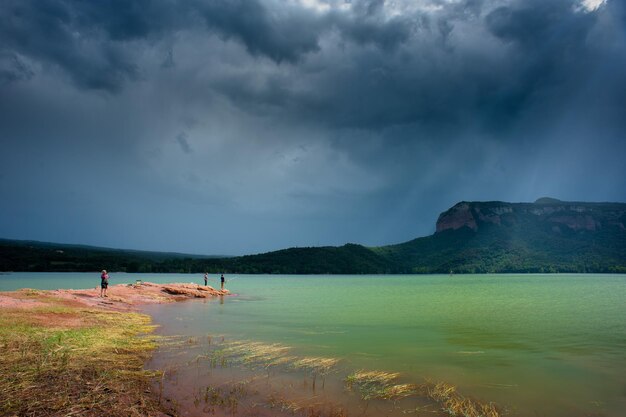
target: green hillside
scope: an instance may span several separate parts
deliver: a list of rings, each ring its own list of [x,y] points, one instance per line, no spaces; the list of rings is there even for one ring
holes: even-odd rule
[[[525,272],[529,273],[552,272],[626,272],[626,233],[608,230],[593,234],[579,234],[575,236],[554,236],[548,231],[532,227],[509,230],[490,225],[477,232],[465,227],[459,230],[442,232],[428,237],[419,238],[403,244],[374,248],[373,251],[397,266],[400,272],[409,273],[449,273]]]
[[[115,271],[140,272],[183,272],[305,274],[460,273],[533,272],[626,272],[626,203],[593,203],[565,202],[546,198],[533,203],[479,202],[461,202],[439,215],[436,234],[395,245],[369,248],[355,244],[333,247],[292,248],[261,254],[227,258],[167,253],[133,251],[31,242],[0,240],[0,271],[93,271],[105,268]]]
[[[524,272],[626,272],[626,203],[593,203],[563,202],[552,199],[541,199],[534,203],[473,202],[461,202],[439,216],[436,234],[397,245],[373,248],[374,251],[404,272],[421,273],[447,273]]]

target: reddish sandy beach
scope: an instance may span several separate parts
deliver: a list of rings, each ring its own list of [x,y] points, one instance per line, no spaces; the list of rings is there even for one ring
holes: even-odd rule
[[[206,298],[231,294],[226,290],[217,290],[211,287],[188,283],[157,284],[148,282],[134,284],[121,284],[109,286],[108,297],[100,297],[100,288],[75,290],[71,289],[50,290],[48,291],[24,289],[12,292],[0,293],[0,308],[33,308],[45,304],[29,296],[34,291],[50,296],[88,307],[97,307],[110,310],[123,311],[134,310],[136,306],[143,304],[150,304],[167,303],[194,298]]]

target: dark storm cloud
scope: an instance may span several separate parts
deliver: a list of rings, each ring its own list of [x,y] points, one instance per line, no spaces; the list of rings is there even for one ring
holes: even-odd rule
[[[312,118],[341,127],[382,128],[399,124],[423,124],[426,130],[441,134],[455,126],[477,125],[492,134],[498,134],[527,111],[539,105],[535,100],[548,98],[545,104],[555,106],[565,102],[585,84],[588,74],[607,62],[616,51],[605,49],[601,39],[589,38],[593,31],[598,29],[598,14],[577,11],[572,1],[556,0],[552,1],[516,1],[494,8],[499,3],[470,1],[445,8],[426,18],[421,12],[385,23],[372,23],[368,17],[359,20],[332,18],[343,39],[362,44],[371,36],[380,49],[346,47],[348,52],[330,47],[309,59],[310,67],[324,68],[323,73],[307,72],[307,65],[294,75],[308,82],[311,88],[302,89],[291,73],[284,77],[268,78],[266,84],[249,89],[248,74],[235,75],[216,87],[233,98],[238,105],[289,103],[280,110],[292,113],[292,117]],[[476,38],[468,45],[463,42],[467,23],[475,25],[470,34]],[[609,14],[620,7],[614,2],[602,13]],[[240,100],[245,94],[250,100]]]
[[[137,9],[131,2],[88,2],[53,0],[7,0],[0,8],[0,48],[16,52],[38,61],[43,65],[57,66],[63,69],[80,88],[118,91],[125,80],[136,80],[139,76],[137,67],[131,57],[131,53],[126,46],[118,41],[131,39],[136,36],[145,36],[147,32],[138,16]],[[115,3],[122,7],[115,7]]]
[[[0,207],[0,235],[206,253],[248,253],[294,245],[341,244],[350,241],[374,245],[401,241],[431,232],[438,213],[460,200],[532,200],[541,195],[582,200],[624,200],[626,173],[621,157],[626,151],[626,73],[625,7],[621,1],[535,0],[426,0],[422,1],[342,0],[132,0],[86,1],[64,0],[6,0],[0,4],[0,140],[4,149],[0,158],[0,192],[14,203]]]
[[[285,61],[296,62],[302,55],[319,49],[318,38],[323,22],[313,18],[302,9],[292,9],[287,6],[284,10],[278,7],[271,11],[259,0],[217,0],[206,2],[198,2],[198,8],[205,20],[208,27],[217,31],[226,38],[234,38],[242,42],[250,53],[264,55],[277,62]]]
[[[132,42],[154,40],[180,30],[194,29],[203,19],[208,29],[226,39],[233,39],[242,43],[252,55],[267,57],[278,63],[285,61],[295,63],[304,55],[319,51],[319,39],[324,34],[337,29],[346,39],[363,44],[374,44],[390,50],[408,39],[410,27],[408,20],[399,17],[383,22],[374,10],[380,9],[380,2],[360,2],[355,14],[337,13],[313,14],[307,9],[291,5],[271,4],[272,8],[257,0],[218,0],[187,2],[138,0],[134,1],[112,0],[93,2],[66,0],[8,0],[0,10],[2,45],[4,49],[17,51],[47,64],[59,66],[69,74],[80,88],[119,91],[125,81],[141,79]],[[169,54],[165,63],[172,65],[172,58]]]
[[[337,31],[347,39],[360,44],[374,44],[381,48],[392,49],[409,38],[410,30],[410,20],[399,17],[384,21],[380,14],[385,1],[354,1],[354,14],[334,12],[315,14],[306,9],[275,3],[271,9],[259,0],[218,0],[197,3],[197,8],[205,19],[207,26],[227,38],[233,38],[242,42],[250,53],[268,57],[278,63],[285,61],[295,63],[305,55],[320,51],[320,38],[330,31]]]
[[[411,34],[412,26],[417,23],[412,19],[419,16],[397,16],[387,20],[384,14],[384,0],[362,0],[353,2],[353,16],[348,16],[337,14],[333,15],[331,20],[336,26],[340,33],[346,38],[363,45],[372,44],[388,51],[393,50],[399,45],[407,41]]]

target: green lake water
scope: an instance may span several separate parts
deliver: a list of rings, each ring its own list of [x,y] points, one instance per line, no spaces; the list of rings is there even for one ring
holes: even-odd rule
[[[402,372],[403,380],[419,383],[427,379],[452,383],[465,395],[502,405],[510,416],[623,416],[626,409],[626,275],[561,274],[552,275],[303,276],[229,275],[226,286],[235,295],[215,299],[145,307],[164,333],[190,336],[219,335],[229,340],[247,340],[288,345],[299,355],[340,358],[346,368]],[[165,275],[140,277],[155,282],[202,280],[202,275]],[[8,275],[0,277],[0,290],[7,290]],[[211,276],[210,285],[217,286],[217,276]],[[134,282],[135,275],[127,274],[128,282]],[[99,280],[90,276],[90,287]]]
[[[426,378],[446,381],[459,387],[460,392],[488,401],[495,401],[506,407],[511,414],[524,416],[623,415],[626,408],[626,275],[480,275],[382,276],[235,276],[226,286],[237,295],[202,303],[183,303],[150,309],[158,322],[175,333],[188,335],[221,334],[230,338],[285,344],[302,355],[338,357],[355,369],[398,371],[408,380],[419,382]]]

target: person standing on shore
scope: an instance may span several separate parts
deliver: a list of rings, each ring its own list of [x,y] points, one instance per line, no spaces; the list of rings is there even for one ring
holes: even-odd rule
[[[204,277],[204,286],[207,286],[208,284],[208,274],[209,273],[205,272]]]
[[[107,293],[108,283],[109,276],[106,270],[102,270],[101,279],[101,288],[100,297],[108,297]]]
[[[224,286],[225,280],[224,274],[221,274],[221,290],[224,290]]]

